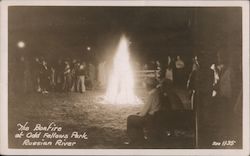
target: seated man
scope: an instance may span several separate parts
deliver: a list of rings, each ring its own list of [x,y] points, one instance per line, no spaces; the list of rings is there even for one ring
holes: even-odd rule
[[[156,114],[156,112],[160,111],[161,107],[160,102],[160,90],[155,86],[157,86],[157,82],[155,79],[151,79],[146,82],[146,88],[148,92],[148,95],[147,100],[141,111],[135,115],[130,115],[127,119],[127,133],[130,140],[130,143],[142,143],[144,140],[144,133],[143,129],[146,127],[150,127],[153,128],[153,122],[154,114]]]
[[[162,135],[165,131],[167,129],[173,132],[175,128],[189,127],[193,125],[188,121],[194,121],[190,119],[190,112],[183,111],[181,101],[174,92],[172,83],[170,83],[167,81],[162,81],[159,85],[155,79],[151,79],[146,82],[146,88],[148,92],[148,98],[146,102],[141,111],[135,115],[130,115],[127,119],[127,133],[130,140],[130,144],[142,144],[145,140],[144,136],[144,131],[146,128],[147,132],[148,141],[152,142],[157,141],[159,144],[164,138]]]

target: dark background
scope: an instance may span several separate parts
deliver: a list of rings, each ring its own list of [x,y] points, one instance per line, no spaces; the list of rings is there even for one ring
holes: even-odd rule
[[[145,60],[159,59],[164,61],[168,55],[182,55],[186,60],[190,60],[191,56],[202,53],[208,54],[213,59],[207,59],[215,62],[216,53],[220,53],[223,59],[229,59],[238,64],[241,64],[242,28],[242,16],[240,7],[197,7],[193,8],[189,7],[123,7],[65,6],[67,7],[41,6],[25,6],[19,7],[11,6],[9,10],[9,55],[14,58],[19,55],[38,56],[43,56],[48,59],[53,60],[59,57],[80,57],[89,60],[99,60],[105,57],[110,57],[114,51],[122,34],[126,35],[130,42],[131,55],[136,59]],[[21,49],[17,47],[17,42],[21,40],[26,43],[25,48]],[[91,47],[90,51],[85,50],[87,46]]]
[[[23,75],[24,63],[19,60],[22,55],[26,58],[43,57],[50,63],[62,58],[75,58],[98,63],[105,59],[111,59],[121,36],[125,34],[130,43],[130,53],[133,59],[141,61],[159,60],[166,61],[168,55],[174,56],[181,55],[185,61],[185,65],[191,65],[192,57],[198,54],[200,64],[207,63],[209,64],[216,63],[220,54],[220,61],[228,62],[237,78],[232,83],[238,87],[234,92],[237,93],[242,89],[241,67],[242,63],[242,9],[238,7],[126,7],[94,7],[86,6],[82,7],[78,6],[70,7],[36,6],[13,6],[9,8],[8,26],[9,84],[9,125],[10,133],[9,137],[13,136],[16,125],[16,121],[49,121],[54,121],[72,129],[72,127],[81,128],[87,126],[91,129],[92,135],[100,143],[92,142],[88,144],[79,145],[79,148],[112,148],[117,147],[126,133],[122,131],[126,126],[126,117],[134,111],[138,111],[133,108],[125,108],[118,108],[101,106],[96,109],[96,105],[85,101],[85,99],[90,100],[99,95],[95,91],[83,96],[79,94],[49,94],[45,96],[39,94],[17,95],[18,85],[22,83],[20,75]],[[212,126],[208,129],[209,133],[205,133],[207,138],[237,139],[239,143],[236,148],[241,148],[242,120],[241,115],[243,110],[240,110],[239,117],[233,120],[221,118],[220,121],[215,114],[223,116],[224,108],[222,105],[212,111],[212,119],[221,125],[221,127],[226,127],[224,122],[229,121],[234,126],[227,128],[233,131],[233,137],[225,136],[225,132]],[[188,145],[184,140],[182,143],[184,145],[174,144],[174,141],[169,141],[169,145],[179,148]],[[18,48],[17,43],[20,41],[24,41],[26,45],[24,48]],[[118,130],[109,127],[105,128],[103,127],[114,123],[109,121],[114,121],[115,126]],[[93,129],[92,124],[99,123],[98,127]],[[90,52],[85,48],[91,47]],[[215,135],[211,138],[208,134]],[[11,143],[16,144],[13,139]],[[76,108],[74,104],[79,104]],[[121,125],[118,121],[123,121]],[[96,144],[105,146],[96,146]],[[92,116],[89,120],[88,116]]]

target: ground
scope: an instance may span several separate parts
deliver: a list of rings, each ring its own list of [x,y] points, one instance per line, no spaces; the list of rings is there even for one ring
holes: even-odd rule
[[[50,123],[53,122],[63,127],[63,129],[67,134],[75,130],[81,132],[86,132],[88,136],[88,140],[81,141],[74,146],[76,148],[128,148],[124,144],[128,139],[126,133],[126,120],[129,115],[139,112],[142,105],[119,105],[103,104],[99,103],[103,94],[104,96],[104,91],[88,91],[85,93],[58,93],[54,92],[47,94],[32,93],[24,95],[20,95],[11,96],[12,93],[10,93],[9,105],[10,111],[9,115],[10,119],[10,145],[17,148],[21,146],[23,139],[14,139],[14,135],[18,133],[16,123],[22,123],[29,122],[30,127],[34,127],[36,123],[40,123],[46,126]],[[138,93],[142,100],[145,100],[145,91],[139,91]]]
[[[27,94],[16,94],[9,92],[9,118],[9,146],[12,148],[77,148],[81,149],[85,148],[90,149],[107,149],[112,148],[112,149],[135,148],[151,148],[154,146],[132,146],[124,144],[128,139],[126,133],[126,120],[129,115],[137,113],[140,109],[142,105],[119,105],[103,104],[99,103],[104,91],[100,90],[98,91],[88,91],[82,94],[73,92],[65,93],[52,92],[48,94],[31,93]],[[22,146],[24,139],[20,139],[14,138],[15,134],[19,133],[17,123],[25,124],[24,123],[28,122],[29,127],[33,128],[39,123],[44,126],[48,126],[53,121],[57,126],[61,126],[63,130],[60,133],[70,134],[74,131],[81,133],[87,132],[88,140],[78,139],[77,144],[72,147],[64,146]],[[179,137],[168,137],[163,147],[153,147],[156,148],[194,148],[193,140],[194,138],[194,132],[188,135]],[[184,102],[188,95],[183,91],[178,90],[179,95],[188,108],[188,101]],[[138,96],[145,101],[145,91],[138,91]],[[217,130],[212,126],[213,133],[221,135],[223,133]],[[39,141],[39,139],[34,139],[30,138],[31,141]],[[74,139],[69,139],[66,141],[74,141]],[[51,140],[56,141],[56,138]]]
[[[13,120],[12,131],[17,126],[13,123],[24,123],[28,120],[30,124],[40,123],[44,123],[46,125],[51,122],[55,122],[58,126],[59,125],[63,126],[63,130],[70,131],[76,130],[81,132],[86,131],[89,139],[77,145],[78,146],[84,146],[81,148],[102,148],[103,144],[107,148],[112,147],[122,140],[125,140],[126,134],[126,119],[128,115],[138,112],[140,106],[122,105],[116,105],[102,104],[98,103],[98,97],[102,95],[102,91],[88,91],[82,94],[78,93],[50,93],[45,95],[34,93],[24,98],[20,98],[24,100],[22,101],[11,98],[9,103],[15,105],[11,111],[10,116],[12,122]]]

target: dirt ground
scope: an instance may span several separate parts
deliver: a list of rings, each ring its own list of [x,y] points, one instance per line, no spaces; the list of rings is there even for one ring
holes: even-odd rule
[[[47,94],[32,93],[21,95],[10,93],[9,106],[9,133],[10,131],[9,140],[10,140],[9,145],[14,148],[26,148],[22,146],[23,139],[15,139],[14,136],[18,132],[17,127],[17,123],[22,123],[29,122],[29,127],[35,127],[35,124],[40,123],[45,126],[52,122],[56,123],[56,125],[63,127],[63,132],[70,133],[73,131],[86,132],[88,136],[87,140],[78,141],[74,148],[130,148],[123,144],[128,140],[126,133],[126,120],[129,115],[139,112],[142,105],[119,105],[103,104],[99,103],[101,96],[104,95],[104,91],[88,91],[82,94],[73,92],[67,93],[57,93],[55,92]],[[143,100],[145,100],[145,91],[141,90],[136,94]],[[27,146],[27,148],[33,148],[31,146]],[[52,146],[51,148],[61,148]]]
[[[126,133],[126,120],[129,115],[137,113],[141,109],[142,105],[119,105],[103,104],[99,103],[101,95],[104,95],[104,91],[98,90],[100,91],[88,91],[82,94],[73,92],[65,93],[52,92],[48,94],[31,93],[27,94],[16,94],[9,92],[9,117],[9,148],[64,148],[87,149],[103,149],[152,148],[194,148],[193,140],[194,138],[194,132],[186,136],[178,137],[168,137],[164,147],[156,146],[158,147],[148,146],[130,146],[123,143],[129,140],[128,139]],[[82,139],[78,139],[76,144],[72,147],[66,146],[22,146],[24,139],[20,139],[14,138],[15,134],[19,133],[17,123],[25,124],[27,121],[30,127],[35,127],[36,124],[40,123],[41,125],[46,126],[53,122],[58,126],[62,126],[62,132],[59,133],[71,134],[74,130],[80,133],[86,132],[88,139],[86,140]],[[183,91],[178,91],[179,95],[186,107],[189,107],[189,103],[187,100],[187,94]],[[145,100],[145,91],[140,91],[136,94],[143,100]],[[213,133],[218,134],[214,137],[222,136],[223,132],[221,132],[212,127]],[[39,141],[39,139],[34,139],[30,138],[30,141]],[[234,138],[225,136],[225,138],[235,139]],[[69,138],[67,141],[75,141]],[[51,140],[56,141],[56,138]]]
[[[105,148],[113,147],[123,140],[126,140],[126,119],[128,115],[133,114],[139,111],[140,106],[122,105],[118,105],[102,104],[98,103],[98,98],[104,93],[101,91],[88,91],[82,94],[78,93],[51,93],[44,95],[36,93],[30,94],[26,97],[20,98],[17,100],[18,97],[11,98],[9,102],[10,106],[10,114],[9,116],[11,120],[10,127],[11,133],[14,134],[16,129],[16,123],[24,123],[28,121],[30,125],[40,123],[47,125],[51,122],[55,123],[62,126],[65,131],[71,131],[75,130],[80,131],[86,131],[88,136],[88,140],[79,143],[74,147],[80,146],[83,148],[104,148],[101,146],[105,145]],[[15,146],[13,141],[9,143]]]

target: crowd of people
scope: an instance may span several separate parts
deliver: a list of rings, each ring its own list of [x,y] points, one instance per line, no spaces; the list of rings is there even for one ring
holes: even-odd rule
[[[17,73],[21,79],[23,85],[21,88],[25,91],[36,91],[45,94],[51,91],[67,92],[72,91],[84,93],[86,88],[91,90],[99,87],[106,88],[109,71],[108,63],[104,61],[96,65],[94,63],[82,61],[75,59],[61,59],[51,62],[48,61],[42,57],[29,58],[25,58],[22,56],[19,61]],[[158,60],[140,64],[137,62],[133,64],[133,68],[135,71],[143,71],[152,70],[157,72],[156,78],[159,83],[163,80],[167,80],[173,83],[176,87],[180,87],[188,89],[190,93],[191,98],[197,88],[195,81],[197,81],[197,73],[200,69],[200,62],[197,56],[193,56],[191,65],[183,60],[182,57],[178,55],[174,57],[167,56],[167,61],[160,61]],[[210,80],[209,85],[212,91],[211,95],[215,96],[217,93],[228,94],[224,96],[231,96],[232,92],[230,87],[232,78],[231,70],[227,64],[212,63],[208,66],[200,70],[206,70],[204,75],[211,74],[205,77],[204,81]]]
[[[226,60],[223,61],[215,59],[209,62],[208,57],[204,56],[199,59],[197,55],[192,58],[192,65],[190,70],[187,75],[187,80],[185,77],[186,71],[185,63],[180,56],[177,56],[175,61],[169,57],[165,65],[160,65],[160,63],[155,63],[160,71],[159,77],[147,79],[145,82],[148,93],[148,98],[141,111],[136,114],[128,115],[127,122],[127,132],[129,139],[129,144],[140,144],[146,141],[144,139],[149,137],[152,140],[157,139],[158,141],[163,138],[159,130],[162,125],[168,125],[176,121],[177,118],[182,118],[183,112],[179,114],[177,109],[182,110],[181,101],[176,94],[174,88],[179,85],[186,87],[190,94],[190,100],[192,104],[193,110],[197,111],[198,125],[200,134],[199,139],[203,144],[205,139],[207,139],[209,135],[213,135],[209,128],[209,124],[217,124],[214,128],[221,127],[219,125],[223,123],[225,128],[224,134],[228,136],[228,132],[233,131],[232,122],[235,118],[240,116],[242,109],[242,90],[241,65],[235,65]],[[149,136],[145,136],[145,128],[150,130]]]
[[[95,64],[89,61],[88,62],[75,59],[69,59],[69,58],[50,61],[42,57],[27,57],[21,56],[18,65],[19,70],[15,70],[21,79],[21,83],[19,83],[21,90],[25,92],[34,91],[44,94],[51,92],[49,91],[67,92],[72,91],[84,93],[86,89],[105,88],[107,85],[108,78],[111,67],[109,62],[103,61],[98,64]],[[176,56],[176,60],[168,56],[168,60],[167,63],[161,62],[157,60],[155,61],[149,61],[143,64],[137,62],[133,64],[134,72],[139,71],[146,70],[152,70],[157,71],[157,79],[164,77],[172,81],[177,85],[181,85],[183,86],[187,78],[187,70],[188,70],[180,56]]]
[[[86,63],[85,61],[81,61],[76,59],[60,59],[55,62],[49,62],[45,59],[41,57],[41,58],[36,57],[31,59],[26,59],[22,56],[20,60],[19,68],[21,72],[19,72],[21,80],[23,83],[22,90],[25,92],[33,91],[45,94],[49,93],[50,91],[65,92],[78,92],[82,93],[86,91],[87,88],[91,90],[95,88],[96,82],[96,67],[90,62]]]
[[[144,63],[134,63],[132,68],[136,71],[143,71],[152,70],[157,72],[156,78],[147,78],[143,80],[148,94],[148,99],[143,108],[138,114],[129,116],[127,121],[128,135],[132,141],[144,139],[143,131],[143,127],[149,123],[152,124],[152,118],[157,114],[163,110],[168,110],[183,109],[182,102],[173,89],[178,87],[189,91],[190,98],[192,109],[199,109],[199,118],[201,127],[206,127],[205,123],[208,123],[211,115],[212,106],[216,106],[212,103],[219,103],[226,114],[223,118],[223,120],[236,112],[242,112],[242,76],[241,65],[232,64],[228,61],[221,61],[217,58],[209,62],[206,55],[202,57],[194,56],[190,62],[185,62],[182,56],[174,56],[176,57],[167,56],[166,61],[161,61],[157,60]],[[108,67],[108,63],[104,61],[97,64],[75,59],[59,59],[55,61],[48,61],[41,57],[30,58],[20,57],[17,73],[20,79],[16,84],[23,84],[22,91],[34,91],[43,94],[47,94],[50,92],[77,92],[84,93],[87,89],[91,90],[99,88],[105,88],[109,74]],[[13,72],[9,76],[14,78],[17,76],[12,76]],[[13,85],[15,89],[19,86]]]

